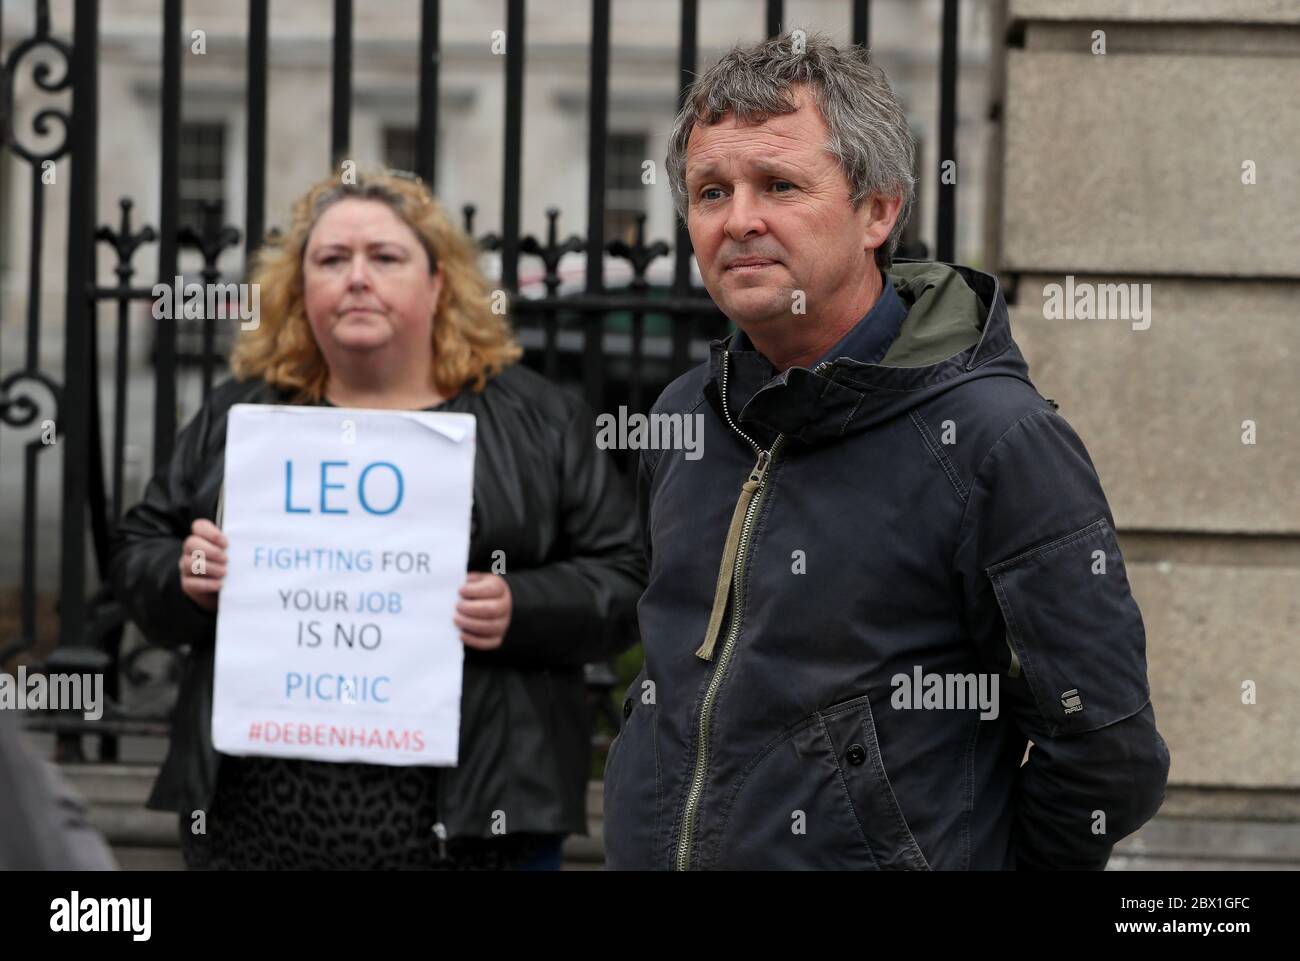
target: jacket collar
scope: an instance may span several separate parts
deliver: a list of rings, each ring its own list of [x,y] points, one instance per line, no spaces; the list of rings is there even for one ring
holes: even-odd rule
[[[840,340],[807,367],[814,370],[822,363],[846,357],[864,364],[879,364],[898,335],[908,310],[887,274],[882,279],[881,292],[872,308],[849,329]],[[742,329],[733,335],[729,349],[734,353],[756,350]]]
[[[825,442],[868,427],[910,409],[928,398],[978,376],[1010,375],[1028,381],[1027,368],[1012,340],[1006,303],[996,277],[960,265],[949,265],[978,296],[982,313],[979,339],[973,346],[936,363],[919,367],[890,367],[839,356],[820,374],[799,366],[780,372],[739,333],[710,343],[709,375],[704,394],[717,413],[722,416],[720,383],[722,362],[728,362],[727,402],[733,419],[765,449],[779,433],[812,444]]]

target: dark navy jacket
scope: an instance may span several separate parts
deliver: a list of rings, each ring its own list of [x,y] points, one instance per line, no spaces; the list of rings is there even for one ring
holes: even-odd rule
[[[604,840],[610,868],[1095,869],[1104,866],[1114,843],[1149,819],[1163,801],[1169,758],[1149,703],[1144,631],[1097,474],[1078,436],[1031,384],[995,278],[965,267],[897,264],[890,275],[911,305],[897,342],[879,365],[847,359],[778,374],[758,352],[715,341],[709,361],[668,386],[653,412],[702,415],[703,456],[689,460],[680,449],[643,451],[638,490],[651,575],[638,609],[646,663],[625,695],[623,730],[610,748],[605,775]],[[997,679],[997,717],[982,720],[976,704],[899,698],[899,678],[929,676]],[[733,515],[740,521],[724,621],[708,660],[701,656]],[[942,342],[955,307],[970,313],[971,346],[920,365],[903,365]],[[735,510],[748,479],[748,509]]]

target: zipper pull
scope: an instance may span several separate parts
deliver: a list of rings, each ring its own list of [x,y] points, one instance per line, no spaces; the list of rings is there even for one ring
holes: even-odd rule
[[[439,861],[447,861],[447,856],[446,849],[447,831],[445,826],[441,821],[432,825],[432,830],[438,840]]]
[[[766,451],[761,451],[757,462],[743,486],[740,496],[735,506],[724,546],[712,609],[704,641],[694,654],[705,661],[711,661],[730,596],[741,532],[746,514],[755,493],[764,481],[770,461],[770,454]]]

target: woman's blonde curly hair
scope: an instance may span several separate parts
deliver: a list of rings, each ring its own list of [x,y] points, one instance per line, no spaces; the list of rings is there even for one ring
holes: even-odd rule
[[[258,252],[249,282],[260,285],[260,323],[256,328],[242,331],[231,355],[231,369],[238,380],[260,377],[274,387],[294,391],[299,402],[318,402],[323,395],[329,374],[325,360],[312,334],[304,308],[303,257],[311,231],[323,212],[335,203],[350,198],[379,201],[389,206],[417,235],[429,256],[432,270],[441,264],[443,279],[432,330],[433,376],[435,390],[448,397],[466,386],[477,392],[484,388],[488,380],[523,354],[506,317],[491,310],[492,293],[477,263],[479,252],[473,240],[450,221],[439,202],[418,178],[390,171],[358,173],[351,183],[336,176],[313,185],[293,206],[291,226],[283,236],[270,241]]]

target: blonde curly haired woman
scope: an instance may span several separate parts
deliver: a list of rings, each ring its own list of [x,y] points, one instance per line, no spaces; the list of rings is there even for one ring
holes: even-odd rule
[[[493,312],[473,241],[456,227],[419,179],[387,172],[318,182],[295,204],[290,229],[259,255],[251,281],[260,285],[260,326],[242,333],[232,356],[233,379],[218,387],[177,440],[175,452],[119,526],[111,573],[113,591],[151,641],[188,650],[169,752],[147,805],[179,813],[182,851],[194,868],[557,868],[564,835],[584,832],[589,749],[583,664],[609,656],[635,640],[635,604],[646,579],[634,511],[611,461],[594,447],[591,410],[517,362],[520,352],[506,318]],[[227,411],[235,402],[468,412],[478,420],[469,570],[454,619],[465,645],[459,762],[455,768],[403,767],[220,755],[212,747],[210,728],[215,624],[228,544],[214,521],[221,489]],[[207,554],[207,573],[197,576],[181,561],[197,548]],[[496,549],[511,558],[507,574],[485,573]],[[205,811],[205,833],[193,832],[196,811]]]

